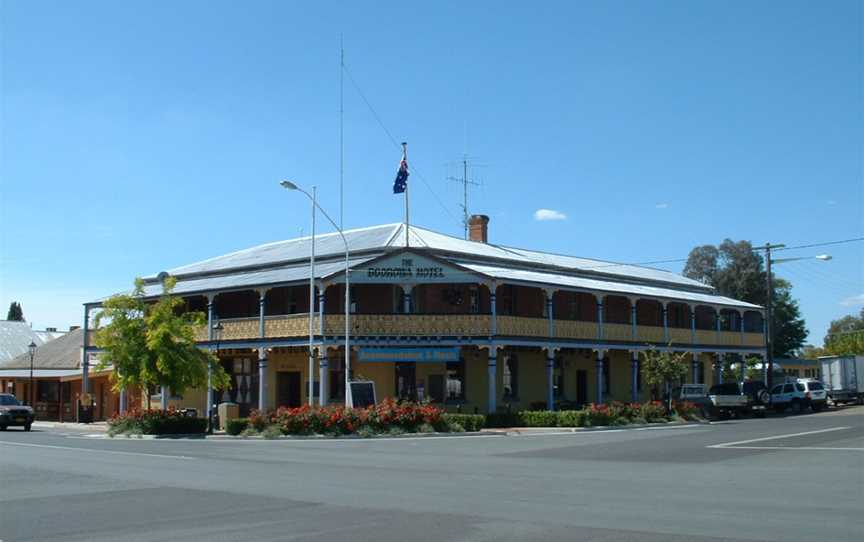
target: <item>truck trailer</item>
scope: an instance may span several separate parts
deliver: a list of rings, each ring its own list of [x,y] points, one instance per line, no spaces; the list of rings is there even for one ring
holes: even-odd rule
[[[864,405],[864,355],[850,355],[848,356],[828,356],[819,358],[821,378],[830,398],[836,403],[843,402],[856,402]]]

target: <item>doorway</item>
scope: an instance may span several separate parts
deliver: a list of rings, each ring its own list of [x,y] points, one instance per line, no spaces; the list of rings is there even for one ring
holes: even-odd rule
[[[588,379],[586,370],[577,370],[576,375],[576,402],[579,404],[586,404],[588,399],[587,384]]]
[[[416,364],[412,362],[410,363],[395,363],[396,389],[396,399],[417,401],[416,388]]]
[[[283,407],[296,408],[301,406],[301,373],[296,370],[291,372],[277,372],[276,391],[276,407]]]

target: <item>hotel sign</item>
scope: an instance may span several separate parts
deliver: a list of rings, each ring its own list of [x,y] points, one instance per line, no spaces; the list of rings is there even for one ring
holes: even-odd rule
[[[400,284],[423,283],[444,283],[477,282],[478,278],[473,274],[433,259],[412,253],[405,252],[397,255],[372,262],[352,270],[350,279],[354,283],[393,283]]]
[[[460,351],[458,347],[420,348],[411,348],[365,347],[359,349],[358,356],[358,361],[363,362],[392,362],[437,363],[455,362],[460,361]]]

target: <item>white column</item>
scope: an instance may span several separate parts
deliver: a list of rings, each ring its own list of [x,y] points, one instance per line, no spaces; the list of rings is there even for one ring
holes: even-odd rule
[[[596,369],[596,402],[599,404],[604,402],[604,393],[603,389],[604,381],[604,358],[605,350],[597,350]]]
[[[488,348],[488,364],[487,369],[488,391],[487,409],[490,414],[496,412],[497,408],[497,346],[491,344]]]
[[[664,342],[668,344],[670,340],[670,336],[668,324],[668,313],[667,302],[661,300],[662,308],[662,313],[664,333]]]
[[[168,397],[170,392],[168,387],[163,384],[160,388],[160,408],[163,410],[167,410],[168,406]]]
[[[267,370],[268,366],[267,349],[262,345],[258,350],[258,362],[259,384],[259,388],[258,409],[263,412],[267,410],[268,400],[268,393]]]
[[[411,304],[413,289],[413,285],[407,284],[401,285],[402,295],[402,309],[404,314],[411,314]]]
[[[598,331],[598,339],[601,340],[605,338],[604,327],[604,297],[603,295],[596,296],[597,302],[597,309]]]
[[[545,348],[546,352],[546,369],[547,391],[547,410],[554,410],[554,348],[550,346]]]
[[[490,310],[491,312],[490,335],[494,337],[497,333],[497,307],[496,303],[497,295],[497,283],[493,282],[489,285],[490,297]]]
[[[744,316],[745,312],[743,310],[739,310],[738,313],[739,313],[740,323],[740,330],[741,344],[742,346],[746,344],[745,338],[744,323]]]

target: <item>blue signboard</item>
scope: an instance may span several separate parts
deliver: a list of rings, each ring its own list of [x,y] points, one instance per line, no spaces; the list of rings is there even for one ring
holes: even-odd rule
[[[358,361],[363,362],[403,362],[426,363],[436,363],[455,362],[460,361],[460,349],[456,347],[422,348],[400,347],[382,347],[378,348],[370,347],[364,347],[359,349],[358,356]]]

